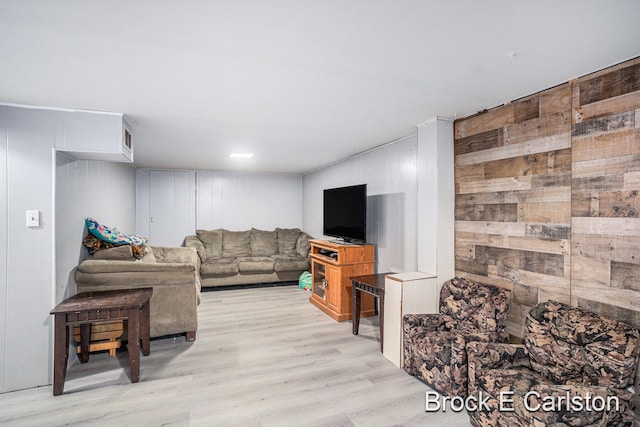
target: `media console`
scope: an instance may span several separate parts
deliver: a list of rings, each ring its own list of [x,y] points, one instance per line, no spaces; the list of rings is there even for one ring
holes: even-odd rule
[[[312,291],[310,302],[335,320],[339,321],[350,320],[352,316],[352,285],[350,277],[374,274],[375,270],[375,251],[373,245],[367,245],[341,244],[328,241],[311,239]],[[361,317],[367,317],[375,315],[375,299],[369,295],[363,295],[361,306]]]

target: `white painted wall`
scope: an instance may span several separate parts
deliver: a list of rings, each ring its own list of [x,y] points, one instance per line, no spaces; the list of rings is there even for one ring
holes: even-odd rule
[[[100,162],[76,162],[65,155],[57,153],[54,148],[57,140],[66,136],[62,125],[65,114],[77,114],[67,111],[0,105],[0,392],[4,392],[50,384],[52,376],[53,318],[49,313],[55,304],[75,290],[70,282],[71,268],[76,265],[81,255],[84,219],[90,209],[96,217],[102,212],[106,220],[121,221],[118,225],[123,230],[134,227],[134,174],[131,166],[122,165],[114,166]],[[26,210],[40,210],[40,227],[26,227]],[[85,138],[93,138],[93,130],[87,129]],[[56,193],[59,208],[55,212]],[[127,168],[129,175],[118,168]]]
[[[417,136],[413,135],[395,142],[351,158],[304,176],[303,181],[304,202],[303,206],[304,230],[317,238],[322,238],[323,206],[323,189],[360,184],[367,184],[368,199],[367,204],[367,242],[376,245],[376,272],[394,271],[398,272],[415,271],[417,267],[417,194],[416,169]]]
[[[276,228],[302,228],[302,175],[214,171],[197,171],[197,200],[196,229],[208,229],[225,228],[231,230],[246,230],[252,227],[271,231]]]
[[[183,171],[138,169],[136,176],[136,233],[149,237],[153,245],[180,246],[187,235],[195,234],[195,229],[208,229],[225,228],[231,230],[246,230],[252,227],[271,231],[277,227],[286,228],[302,228],[302,179],[301,175],[233,172],[217,171]]]
[[[124,233],[135,233],[135,168],[131,164],[89,160],[76,160],[59,151],[56,157],[56,182],[55,203],[56,223],[55,227],[56,269],[56,286],[55,290],[56,302],[77,293],[74,275],[78,263],[88,255],[88,250],[81,244],[87,233],[85,218],[91,217],[106,225],[117,228]]]
[[[51,376],[52,319],[49,313],[54,303],[53,290],[54,271],[53,262],[53,162],[54,116],[48,111],[0,106],[0,129],[5,129],[4,148],[0,150],[4,165],[0,171],[0,195],[4,196],[1,208],[3,236],[0,242],[5,248],[1,250],[4,279],[0,283],[4,291],[0,308],[0,318],[2,318],[0,368],[2,391],[7,391],[48,384]],[[36,228],[26,228],[26,210],[40,210],[40,226]]]

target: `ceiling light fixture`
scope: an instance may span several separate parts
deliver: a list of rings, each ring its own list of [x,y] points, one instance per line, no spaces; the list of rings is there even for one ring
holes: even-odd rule
[[[252,157],[253,157],[253,153],[231,153],[229,157],[231,158],[235,158],[248,159]]]

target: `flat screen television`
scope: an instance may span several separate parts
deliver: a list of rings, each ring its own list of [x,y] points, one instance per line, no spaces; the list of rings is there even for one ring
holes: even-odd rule
[[[367,188],[366,184],[362,184],[324,190],[323,207],[323,234],[327,236],[335,237],[343,239],[346,243],[362,243],[366,242],[367,192]]]

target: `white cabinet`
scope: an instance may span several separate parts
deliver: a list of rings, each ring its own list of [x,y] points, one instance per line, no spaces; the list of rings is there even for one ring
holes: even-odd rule
[[[114,161],[119,162],[133,162],[132,128],[122,113],[83,111],[56,111],[55,150],[63,151],[77,159]]]
[[[438,313],[438,307],[440,286],[436,276],[419,272],[410,272],[387,275],[385,280],[384,321],[384,330],[383,355],[399,367],[403,367],[403,330],[402,319],[405,314],[426,313]]]

